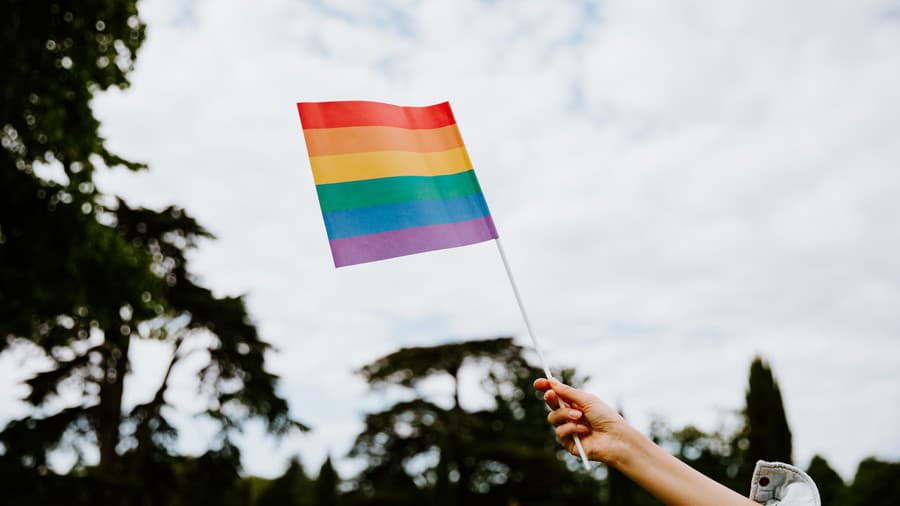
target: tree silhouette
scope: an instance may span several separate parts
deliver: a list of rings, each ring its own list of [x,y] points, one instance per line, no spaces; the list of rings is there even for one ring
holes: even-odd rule
[[[226,443],[221,449],[209,451],[196,458],[177,458],[175,481],[159,485],[171,486],[174,482],[176,489],[169,502],[163,503],[173,506],[195,506],[199,504],[206,504],[220,506],[243,506],[249,503],[250,493],[248,485],[239,475],[240,465],[240,453],[236,447]]]
[[[0,25],[3,73],[0,128],[0,353],[13,346],[41,352],[45,366],[27,381],[31,415],[9,423],[0,433],[3,466],[22,470],[24,476],[46,476],[48,452],[65,447],[80,457],[74,472],[102,480],[106,487],[144,487],[152,493],[138,495],[153,503],[157,487],[180,472],[172,455],[176,431],[167,418],[167,392],[172,376],[191,355],[206,363],[198,373],[198,391],[204,414],[219,424],[218,450],[209,457],[235,457],[229,436],[249,418],[263,419],[269,431],[280,434],[303,426],[290,418],[286,401],[275,392],[277,378],[265,370],[264,356],[270,345],[261,340],[241,297],[219,297],[198,283],[187,267],[187,253],[210,234],[182,209],[173,206],[161,211],[131,207],[125,201],[99,193],[92,180],[96,169],[120,167],[136,171],[145,167],[108,152],[89,103],[96,92],[112,87],[124,87],[145,32],[134,1],[38,2],[7,0]],[[155,390],[135,394],[146,400],[130,410],[123,409],[126,380],[135,357],[131,344],[139,339],[164,341],[171,351],[168,365]],[[96,463],[80,458],[87,446],[95,446],[100,456]],[[40,175],[46,171],[59,173],[51,179]]]
[[[154,293],[145,268],[151,259],[135,253],[112,230],[97,223],[95,217],[103,213],[97,205],[98,197],[92,176],[96,167],[122,167],[133,170],[144,168],[140,163],[129,162],[109,152],[98,132],[99,125],[89,105],[94,93],[113,87],[128,87],[127,75],[144,37],[144,25],[137,16],[135,1],[41,2],[6,0],[0,20],[1,74],[0,116],[0,264],[0,352],[12,336],[35,336],[60,315],[71,314],[79,307],[93,307],[109,299],[126,300],[138,309],[142,291]],[[37,165],[59,169],[63,174],[55,181],[38,178],[33,167]],[[98,274],[119,282],[94,291]]]
[[[871,457],[862,461],[859,465],[852,484],[847,490],[846,499],[843,503],[849,506],[889,506],[897,503],[897,499],[900,495],[900,462],[886,462]]]
[[[761,357],[755,357],[751,365],[744,412],[744,429],[736,440],[737,450],[742,458],[738,481],[745,488],[750,482],[757,460],[777,461],[787,463],[792,463],[792,436],[789,428],[779,387],[768,364]]]
[[[258,506],[313,506],[313,491],[313,482],[306,474],[299,459],[295,457],[290,462],[288,467],[282,475],[271,482],[267,488],[262,492],[257,502]]]
[[[69,406],[47,416],[34,415],[10,423],[0,435],[6,449],[29,466],[44,466],[48,451],[83,436],[98,443],[100,458],[97,472],[110,478],[139,477],[172,446],[175,431],[163,413],[167,403],[165,394],[174,371],[188,356],[202,355],[207,363],[199,372],[199,389],[206,402],[205,414],[220,425],[224,439],[250,417],[262,418],[271,432],[282,434],[294,427],[305,428],[290,418],[286,401],[275,393],[276,377],[264,369],[264,354],[269,346],[260,339],[241,298],[214,296],[210,290],[195,284],[187,268],[185,254],[199,239],[210,235],[180,209],[170,208],[161,212],[132,208],[120,200],[115,211],[115,232],[135,253],[154,258],[147,269],[163,281],[159,300],[145,295],[137,309],[126,301],[112,300],[96,307],[80,307],[71,315],[62,315],[29,340],[43,349],[52,366],[26,381],[31,389],[26,401],[45,412],[65,388],[71,397],[73,384],[80,392],[80,404]],[[126,412],[122,408],[125,380],[129,370],[129,348],[134,339],[159,339],[171,344],[170,360],[157,388],[146,401]],[[101,290],[105,280],[93,280]]]
[[[338,488],[339,478],[332,464],[330,456],[323,462],[318,474],[315,485],[315,506],[337,506],[338,502]]]
[[[841,503],[846,486],[839,474],[831,468],[827,461],[819,455],[815,455],[812,459],[808,468],[807,472],[816,484],[819,491],[822,504],[829,506],[841,504]]]
[[[381,358],[360,370],[372,385],[399,387],[414,391],[416,385],[430,378],[446,377],[454,383],[450,408],[443,408],[438,403],[419,397],[397,403],[383,411],[367,415],[365,430],[357,438],[350,456],[365,458],[367,466],[354,482],[357,490],[347,498],[354,504],[554,504],[564,501],[578,501],[584,504],[598,504],[600,487],[592,478],[568,469],[561,459],[561,453],[546,424],[546,409],[531,387],[531,381],[542,373],[524,359],[522,350],[509,337],[404,349]],[[458,376],[465,366],[483,372],[482,387],[494,402],[495,407],[474,411],[462,408]],[[571,372],[562,376],[572,381]]]
[[[371,386],[394,384],[412,388],[422,381],[436,374],[447,374],[453,381],[453,409],[460,409],[459,396],[459,373],[464,363],[483,359],[501,362],[519,359],[521,354],[521,348],[513,343],[511,338],[498,338],[485,340],[451,343],[438,346],[418,347],[407,347],[385,356],[361,368],[360,372]]]

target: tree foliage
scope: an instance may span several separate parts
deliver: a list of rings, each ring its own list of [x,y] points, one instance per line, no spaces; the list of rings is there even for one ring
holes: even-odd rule
[[[150,258],[131,250],[122,238],[97,222],[96,217],[103,214],[92,176],[98,166],[140,169],[144,165],[124,160],[108,151],[98,131],[99,124],[89,105],[94,94],[111,87],[125,88],[129,85],[127,77],[144,37],[144,25],[139,19],[134,1],[44,2],[5,0],[0,24],[0,38],[2,74],[0,109],[0,192],[0,338],[0,351],[13,336],[40,337],[59,315],[72,314],[80,307],[98,307],[112,300],[129,302],[134,308],[142,308],[140,295],[147,290],[153,294],[153,280],[146,274]],[[35,164],[57,168],[63,173],[62,181],[45,180],[35,175]],[[118,283],[103,283],[105,290],[97,289],[105,279]]]
[[[207,504],[219,506],[243,506],[249,504],[250,494],[249,485],[240,475],[240,453],[237,448],[230,444],[225,444],[222,448],[208,451],[196,458],[182,457],[175,459],[175,471],[172,476],[172,481],[160,483],[158,487],[168,487],[175,486],[174,490],[167,490],[160,495],[165,498],[163,502],[154,503],[172,506],[194,506],[200,504]]]
[[[299,459],[294,457],[283,474],[271,482],[261,494],[257,502],[258,506],[319,506],[313,499],[313,481],[307,476]]]
[[[107,150],[91,107],[92,96],[111,87],[125,88],[145,32],[135,1],[99,0],[80,2],[6,0],[0,25],[3,73],[0,124],[0,353],[12,347],[40,352],[44,366],[26,381],[31,414],[7,424],[0,432],[3,467],[20,470],[23,476],[49,476],[48,453],[63,447],[82,457],[96,447],[100,459],[80,458],[74,472],[111,486],[148,490],[141,500],[155,501],[156,487],[189,468],[175,469],[180,459],[174,454],[175,428],[169,419],[167,390],[173,375],[189,357],[201,356],[206,365],[199,371],[197,391],[204,415],[221,426],[217,447],[199,461],[221,469],[240,464],[229,436],[250,418],[262,419],[268,430],[279,435],[303,426],[289,416],[287,403],[276,391],[277,377],[265,370],[265,355],[270,346],[260,338],[241,297],[216,296],[189,272],[188,252],[212,235],[181,208],[143,209],[97,190],[92,177],[98,168],[140,170],[145,165],[123,159]],[[134,354],[132,342],[146,339],[164,341],[170,349],[169,363],[154,390],[134,394],[145,401],[130,408],[122,404]]]
[[[831,467],[825,458],[819,455],[815,455],[812,459],[806,471],[816,484],[819,491],[821,500],[823,505],[835,505],[840,504],[844,496],[846,486],[839,474]]]
[[[338,487],[340,479],[332,464],[330,456],[322,463],[315,484],[315,506],[337,506],[339,502],[339,494]]]
[[[525,360],[522,349],[509,337],[404,349],[381,358],[362,368],[362,373],[371,384],[411,390],[426,379],[444,377],[451,380],[454,394],[449,408],[443,407],[438,399],[431,400],[421,397],[398,402],[382,411],[367,415],[364,430],[356,440],[350,456],[364,459],[366,467],[355,481],[355,492],[349,497],[355,504],[505,504],[516,501],[526,504],[556,504],[566,501],[577,501],[582,504],[598,504],[599,492],[593,479],[569,468],[546,425],[546,409],[531,387],[532,380],[542,373]],[[481,372],[483,393],[493,400],[491,408],[466,411],[460,402],[459,375],[468,364],[475,371]]]
[[[443,344],[439,346],[413,347],[403,348],[362,367],[359,371],[371,386],[396,385],[413,388],[420,382],[437,374],[447,374],[454,382],[454,405],[459,408],[458,374],[464,363],[482,360],[502,362],[520,359],[521,348],[513,344],[511,337]]]
[[[751,364],[744,413],[744,428],[736,443],[740,452],[741,461],[738,479],[739,483],[749,483],[757,461],[762,460],[792,463],[792,435],[789,427],[779,386],[768,364],[760,357],[756,357]]]
[[[3,124],[3,148],[12,156],[15,168],[26,171],[35,162],[59,162],[66,171],[70,188],[78,189],[82,183],[92,183],[93,170],[100,164],[108,167],[123,166],[132,169],[143,168],[142,164],[127,161],[108,151],[99,132],[99,122],[94,115],[90,103],[95,93],[113,87],[123,88],[129,85],[127,74],[132,70],[138,51],[145,38],[145,26],[138,15],[136,0],[93,0],[85,2],[4,0],[0,45],[3,49],[2,73],[5,77],[0,112]]]
[[[852,484],[848,488],[842,504],[849,506],[887,506],[896,504],[900,493],[900,462],[887,462],[871,457],[862,461],[859,465]]]

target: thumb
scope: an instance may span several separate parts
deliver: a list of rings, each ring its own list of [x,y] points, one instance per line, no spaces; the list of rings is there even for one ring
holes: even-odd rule
[[[549,380],[552,390],[561,398],[566,401],[573,402],[586,409],[589,406],[594,403],[595,398],[592,395],[560,382],[554,378]]]

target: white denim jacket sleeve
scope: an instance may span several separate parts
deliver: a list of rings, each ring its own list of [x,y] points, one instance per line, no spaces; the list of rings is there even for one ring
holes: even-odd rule
[[[768,506],[822,506],[817,488],[814,482],[805,472],[791,465],[775,462],[758,461],[756,465],[751,484],[750,499],[760,504]]]

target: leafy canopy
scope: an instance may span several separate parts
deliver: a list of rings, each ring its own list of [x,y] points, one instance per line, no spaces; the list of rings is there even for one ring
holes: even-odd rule
[[[306,429],[290,416],[286,401],[276,391],[277,377],[266,370],[264,357],[270,347],[258,334],[242,297],[217,296],[190,273],[188,252],[213,236],[183,209],[174,206],[159,210],[138,208],[95,187],[94,173],[102,169],[144,170],[145,165],[123,159],[107,149],[90,103],[95,94],[112,87],[125,88],[146,32],[134,0],[87,0],[82,2],[6,0],[0,20],[0,69],[4,78],[0,90],[0,353],[14,346],[39,350],[45,366],[27,381],[30,414],[8,424],[0,433],[3,463],[46,474],[47,453],[63,446],[81,456],[87,446],[99,449],[99,463],[85,472],[119,484],[126,478],[149,490],[173,476],[175,428],[169,421],[168,389],[174,372],[188,364],[188,357],[202,356],[197,385],[201,412],[220,426],[218,453],[233,461],[237,454],[229,439],[250,418],[262,419],[269,431],[282,435],[293,428]],[[131,343],[148,339],[166,342],[170,351],[169,363],[154,389],[133,394],[144,401],[129,409],[122,404],[135,355]],[[78,466],[95,465],[88,459]]]

